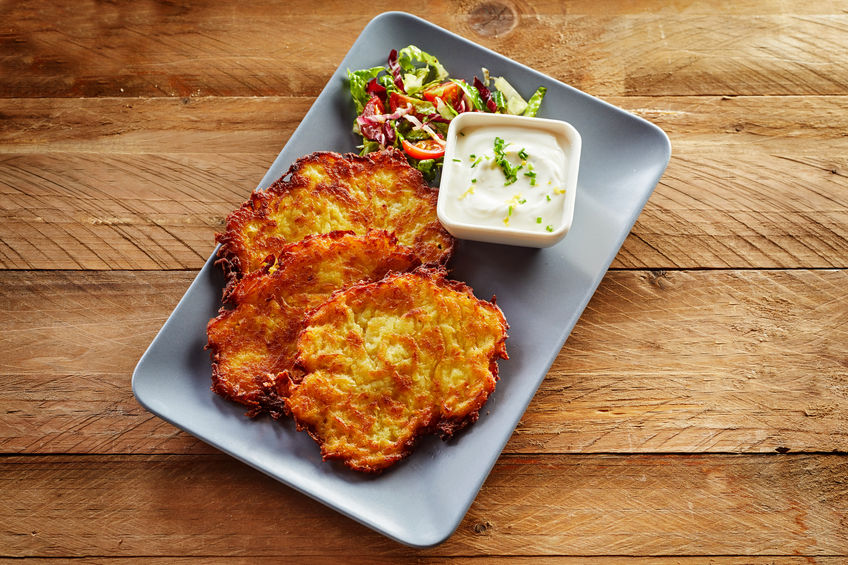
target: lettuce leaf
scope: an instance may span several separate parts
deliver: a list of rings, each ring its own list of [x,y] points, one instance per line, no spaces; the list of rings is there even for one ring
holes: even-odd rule
[[[448,120],[451,120],[458,115],[457,111],[450,105],[444,102],[441,98],[437,98],[437,102],[436,109],[439,115]]]
[[[527,108],[524,110],[523,115],[526,116],[535,117],[538,111],[546,92],[546,87],[539,87],[529,100],[527,104]]]
[[[446,79],[449,75],[437,58],[425,52],[412,44],[398,51],[398,63],[403,71],[403,82],[405,91],[409,94],[413,94],[422,90],[427,84]]]
[[[357,115],[362,113],[364,107],[370,98],[370,96],[366,91],[366,85],[371,79],[376,77],[385,70],[384,67],[373,67],[373,68],[354,71],[347,70],[350,91],[356,108]]]
[[[382,148],[379,143],[375,141],[364,139],[361,148],[360,155],[365,155],[371,152],[378,151]]]
[[[410,159],[410,164],[421,172],[426,181],[431,182],[435,179],[440,169],[442,163],[442,159],[436,160],[432,159],[420,160]]]
[[[498,106],[498,112],[502,113],[506,112],[507,103],[505,97],[501,91],[495,90],[492,94],[492,98]]]
[[[510,114],[521,115],[527,107],[527,103],[515,89],[511,85],[508,81],[502,77],[498,77],[494,79],[494,85],[497,90],[503,93],[506,99],[506,111]]]
[[[452,79],[452,82],[458,84],[465,94],[471,101],[474,108],[480,111],[485,111],[486,107],[477,89],[471,85],[462,80]]]

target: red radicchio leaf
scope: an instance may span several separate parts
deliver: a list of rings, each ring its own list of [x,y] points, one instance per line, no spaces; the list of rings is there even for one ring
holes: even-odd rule
[[[368,139],[376,141],[385,146],[385,135],[383,132],[383,124],[380,120],[373,119],[373,116],[380,114],[384,111],[382,103],[377,96],[373,96],[365,106],[362,113],[356,120],[362,135]]]
[[[398,50],[392,49],[388,58],[388,66],[394,79],[395,84],[401,92],[406,92],[404,86],[402,78],[402,70],[398,62]]]
[[[386,102],[386,88],[377,82],[376,78],[372,78],[366,85],[365,89],[370,95],[379,97],[381,101],[385,104]]]
[[[381,145],[385,145],[385,135],[383,131],[382,123],[370,120],[365,117],[361,116],[357,118],[360,131],[365,138],[381,143]]]
[[[392,125],[389,120],[378,120],[370,116],[360,115],[356,120],[362,135],[366,138],[380,143],[384,148],[393,145],[396,138],[396,133]]]
[[[395,129],[392,127],[391,123],[387,122],[383,124],[383,128],[386,141],[387,142],[383,145],[387,147],[393,145],[395,141],[396,135]]]
[[[473,82],[474,86],[476,87],[490,112],[496,112],[498,108],[497,103],[493,100],[491,92],[482,82],[479,78],[475,76]]]

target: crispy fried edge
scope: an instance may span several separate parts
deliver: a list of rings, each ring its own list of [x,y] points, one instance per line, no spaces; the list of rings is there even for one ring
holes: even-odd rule
[[[446,269],[441,267],[422,266],[411,272],[390,274],[379,281],[353,285],[345,289],[337,291],[324,303],[310,312],[301,331],[301,337],[319,310],[346,293],[362,293],[374,288],[392,283],[397,278],[414,276],[419,277],[440,287],[468,295],[486,308],[493,309],[498,316],[502,338],[495,343],[489,358],[489,371],[495,383],[499,378],[498,359],[509,360],[505,344],[508,334],[509,326],[501,309],[497,306],[495,297],[488,301],[475,297],[472,288],[464,282],[448,279]],[[306,431],[320,447],[323,460],[339,459],[349,468],[357,471],[369,473],[379,473],[409,456],[414,450],[416,444],[422,436],[437,433],[442,440],[448,440],[461,430],[478,420],[480,410],[495,388],[494,384],[491,390],[481,398],[477,406],[461,418],[439,418],[418,430],[414,435],[402,444],[400,452],[393,456],[387,457],[384,465],[355,465],[341,455],[327,454],[324,450],[324,441],[315,429],[307,423],[300,421],[288,405],[290,401],[285,397],[286,411],[292,416],[299,431]],[[299,351],[293,364],[304,373],[304,380],[308,375]],[[295,382],[289,385],[296,387]]]
[[[248,407],[247,416],[253,418],[267,412],[275,419],[279,419],[288,409],[282,398],[288,394],[289,387],[300,380],[298,374],[285,370],[275,375],[255,375],[258,391],[236,397],[229,394],[218,364],[220,358],[218,350],[208,342],[204,348],[210,351],[212,370],[212,383],[211,390],[221,397]],[[229,294],[230,303],[219,308],[218,315],[207,323],[207,341],[209,327],[216,321],[231,314],[239,304],[239,300],[249,292],[248,288],[262,283],[265,278],[274,274],[268,274],[268,269],[276,264],[278,269],[274,272],[284,271],[298,260],[298,250],[311,244],[315,240],[324,238],[337,241],[349,236],[358,236],[355,232],[348,230],[337,230],[322,234],[312,234],[299,241],[286,245],[277,256],[271,256],[263,270],[249,273],[232,287]],[[395,234],[384,230],[371,230],[357,237],[366,238],[381,234],[388,238],[386,244],[397,247],[400,252],[405,249],[410,249],[409,254],[414,263],[419,260],[410,247],[399,244]],[[311,312],[322,305],[318,306],[304,313],[304,324]],[[345,289],[338,289],[334,294]]]
[[[325,156],[339,157],[350,164],[365,166],[382,167],[404,164],[404,174],[409,175],[409,184],[414,185],[417,193],[432,201],[434,211],[439,191],[431,187],[424,181],[422,173],[411,166],[399,150],[393,148],[367,154],[363,156],[352,153],[343,154],[329,151],[317,151],[298,158],[290,167],[286,173],[264,190],[257,189],[253,191],[247,201],[226,217],[224,231],[215,235],[216,242],[220,244],[215,263],[223,268],[227,281],[224,291],[224,300],[227,300],[233,285],[245,275],[239,251],[245,249],[237,226],[242,226],[253,217],[267,218],[269,203],[277,197],[299,186],[299,182],[292,183],[290,179],[297,179],[300,171],[310,163]],[[440,232],[444,240],[442,252],[437,262],[427,262],[428,265],[446,265],[453,255],[455,248],[455,240],[437,220],[431,227]],[[427,246],[422,239],[424,233],[420,233],[413,248],[419,257],[424,255],[424,250]],[[332,190],[337,184],[320,185],[326,190]],[[267,268],[273,254],[269,254],[265,261]],[[281,246],[295,243],[281,241]]]

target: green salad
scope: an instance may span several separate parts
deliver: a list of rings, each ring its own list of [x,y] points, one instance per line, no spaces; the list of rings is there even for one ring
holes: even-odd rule
[[[410,44],[399,51],[393,49],[389,54],[387,65],[348,72],[349,86],[357,114],[352,128],[355,133],[362,136],[361,155],[393,146],[400,149],[407,157],[411,165],[421,171],[428,181],[435,179],[443,162],[446,135],[450,121],[460,113],[473,111],[531,116],[536,116],[546,91],[545,87],[539,87],[527,101],[502,77],[490,77],[487,69],[482,69],[483,80],[475,76],[471,84],[462,79],[452,78],[438,59]]]

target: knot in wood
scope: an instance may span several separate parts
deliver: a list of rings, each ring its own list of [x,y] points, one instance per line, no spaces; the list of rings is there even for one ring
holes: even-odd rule
[[[648,273],[648,277],[649,283],[653,286],[655,286],[661,290],[664,290],[670,286],[670,280],[666,271],[664,270],[650,270]]]
[[[484,522],[478,522],[474,524],[473,529],[476,534],[489,535],[494,526],[488,521]]]
[[[498,2],[487,2],[479,5],[470,12],[468,16],[468,24],[475,32],[482,36],[491,37],[496,37],[504,35],[513,30],[516,26],[518,21],[517,14],[514,8],[510,5]]]

